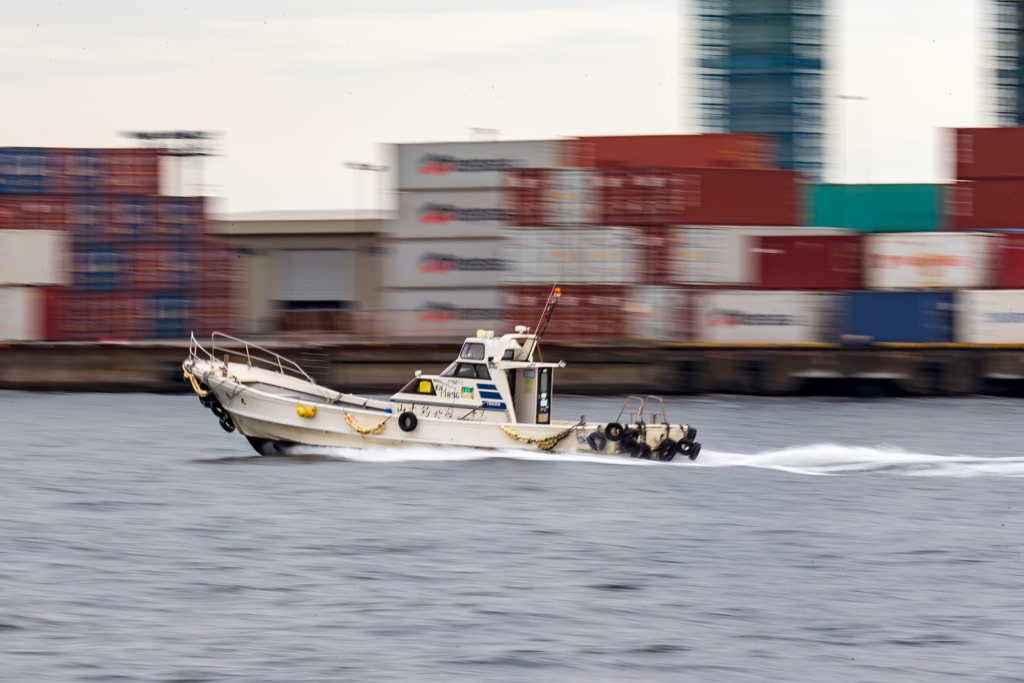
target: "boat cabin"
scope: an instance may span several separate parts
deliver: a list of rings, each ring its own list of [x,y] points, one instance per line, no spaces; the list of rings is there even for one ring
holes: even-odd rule
[[[548,363],[533,359],[539,348],[537,335],[529,333],[529,328],[519,326],[515,332],[496,338],[493,331],[479,330],[477,336],[466,339],[456,360],[438,375],[418,375],[390,399],[392,413],[413,412],[416,416],[476,421],[527,424],[547,424],[551,422],[554,369],[566,366],[564,362]]]

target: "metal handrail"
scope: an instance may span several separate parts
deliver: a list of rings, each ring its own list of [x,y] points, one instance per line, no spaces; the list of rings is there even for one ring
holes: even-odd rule
[[[629,395],[626,399],[615,421],[617,423],[618,423],[631,400],[635,399],[640,402],[640,415],[642,420],[642,413],[645,400],[641,397],[633,395]],[[634,413],[629,413],[632,422]]]
[[[274,359],[255,357],[255,361],[278,366],[276,370],[282,374],[286,374],[285,363],[291,371],[296,372],[304,379],[317,387],[315,380],[311,377],[296,363],[266,348],[227,334],[214,331],[211,336],[211,342],[212,356],[216,359],[217,348],[216,341],[218,337],[244,345],[248,366],[253,368],[253,357],[250,352],[250,348],[269,354]],[[222,348],[222,350],[230,353],[230,349]]]
[[[207,351],[191,334],[190,355],[198,358],[197,350],[202,350],[213,362],[220,362],[216,356],[218,349],[216,345],[218,337],[243,345],[248,366],[275,371],[285,376],[291,375],[306,381],[318,389],[328,402],[333,402],[336,398],[331,396],[331,390],[321,386],[296,363],[264,347],[221,332],[213,332],[211,336],[211,350]],[[254,356],[249,349],[257,350],[273,357],[273,359]],[[222,347],[220,350],[230,354],[233,350]]]
[[[645,420],[654,425],[653,418],[660,417],[663,424],[668,424],[667,416],[665,412],[663,400],[660,396],[652,395],[648,395],[643,401],[640,412],[642,418],[645,417],[646,407],[647,403],[652,399],[659,401],[660,408],[658,413],[653,413],[651,419]]]

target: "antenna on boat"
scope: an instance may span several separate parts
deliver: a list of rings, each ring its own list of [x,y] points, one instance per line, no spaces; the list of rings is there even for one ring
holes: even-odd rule
[[[539,344],[545,332],[551,317],[561,295],[561,290],[556,281],[548,297],[543,311],[536,327],[534,344],[530,351],[530,356],[531,360],[535,350],[539,351]]]
[[[557,279],[547,299],[544,310],[538,322],[535,333],[537,338],[538,344],[545,332],[556,305],[561,295],[561,291],[557,284]]]

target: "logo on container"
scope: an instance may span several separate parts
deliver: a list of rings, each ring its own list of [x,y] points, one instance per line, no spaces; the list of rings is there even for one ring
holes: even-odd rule
[[[507,158],[477,159],[461,159],[450,155],[434,154],[427,154],[419,159],[417,163],[417,172],[421,175],[446,176],[451,173],[466,173],[499,172],[517,167],[516,160]]]
[[[417,210],[417,219],[420,224],[445,225],[455,222],[504,222],[506,213],[500,208],[463,208],[448,204],[426,203]]]
[[[498,258],[461,258],[450,254],[426,253],[418,259],[418,269],[420,273],[435,274],[445,274],[453,272],[493,272],[504,271],[508,269],[506,261]]]
[[[707,313],[707,327],[718,327],[731,328],[745,326],[770,326],[774,327],[807,326],[807,320],[802,316],[783,314],[755,314],[737,310],[719,309],[713,309]]]
[[[872,253],[870,257],[870,267],[882,269],[917,268],[922,269],[952,267],[969,267],[973,265],[973,259],[969,256],[962,256],[949,254],[926,253],[910,255],[884,254]]]
[[[500,318],[501,311],[487,308],[462,308],[446,302],[425,302],[416,313],[418,322],[441,323],[447,323],[458,320],[494,320]]]
[[[1008,312],[989,312],[985,314],[987,322],[995,324],[1019,324],[1024,323],[1024,312]]]

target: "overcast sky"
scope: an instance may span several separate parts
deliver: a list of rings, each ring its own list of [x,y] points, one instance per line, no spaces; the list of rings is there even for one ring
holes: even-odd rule
[[[352,208],[353,177],[340,161],[390,162],[378,143],[470,139],[472,127],[499,129],[503,140],[595,134],[643,134],[696,132],[696,122],[688,104],[684,41],[691,26],[679,0],[374,0],[205,0],[193,3],[122,0],[0,0],[1,146],[103,146],[124,144],[118,130],[203,129],[223,132],[222,156],[205,162],[208,191],[223,198],[228,211]],[[849,0],[839,4],[832,25],[835,44],[833,93],[870,97],[870,101],[834,101],[829,178],[836,181],[933,182],[947,177],[939,127],[989,125],[983,101],[983,0]],[[363,179],[359,200],[362,209],[377,200],[370,181]]]

